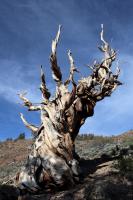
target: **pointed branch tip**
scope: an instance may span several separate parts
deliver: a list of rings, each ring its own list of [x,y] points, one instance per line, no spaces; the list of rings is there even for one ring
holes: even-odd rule
[[[33,125],[28,123],[24,117],[25,116],[21,113],[20,112],[20,117],[26,127],[30,129],[33,133],[38,131],[38,127],[37,127]]]

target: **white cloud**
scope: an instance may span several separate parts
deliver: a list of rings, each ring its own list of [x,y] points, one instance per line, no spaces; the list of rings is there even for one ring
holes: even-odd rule
[[[4,97],[7,101],[14,103],[20,102],[17,94],[20,92],[27,91],[27,97],[32,101],[36,103],[39,103],[41,99],[41,93],[39,89],[40,80],[39,79],[40,71],[35,69],[34,67],[27,69],[23,67],[22,66],[20,63],[14,61],[4,60],[0,60],[1,71],[0,84],[0,96]],[[49,84],[50,89],[52,88],[52,84]]]
[[[133,117],[133,108],[132,110],[133,105],[132,101],[133,97],[133,80],[132,76],[133,70],[133,65],[132,56],[128,55],[121,55],[119,59],[122,62],[121,67],[121,73],[120,80],[125,84],[117,89],[112,96],[102,101],[97,103],[95,110],[95,115],[92,117],[87,119],[85,125],[81,128],[81,132],[92,132],[102,134],[112,134],[120,132],[120,130],[124,131],[124,126],[126,131],[131,126],[131,122],[129,118]],[[28,89],[28,93],[27,97],[36,103],[40,102],[41,95],[39,89],[38,90],[39,84],[39,77],[37,80],[37,71],[33,67],[25,70],[23,68],[19,63],[12,61],[4,60],[0,60],[0,66],[2,66],[1,72],[0,85],[0,96],[4,97],[7,100],[14,103],[20,102],[16,94],[20,91]],[[49,88],[53,91],[53,84],[48,84]],[[29,76],[35,79],[27,81]]]

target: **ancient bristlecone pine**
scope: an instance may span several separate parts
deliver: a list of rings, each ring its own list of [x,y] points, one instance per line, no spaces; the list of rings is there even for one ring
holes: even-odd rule
[[[102,46],[98,48],[105,55],[100,63],[95,61],[92,66],[88,66],[92,71],[91,75],[83,78],[76,83],[74,80],[74,73],[79,71],[75,66],[71,51],[68,51],[68,57],[70,64],[70,73],[69,78],[65,81],[62,80],[62,75],[59,65],[58,67],[56,52],[61,30],[61,26],[60,25],[56,36],[52,43],[52,49],[50,59],[52,74],[54,81],[55,79],[56,87],[55,98],[50,99],[50,93],[46,85],[44,73],[41,66],[41,82],[40,89],[42,93],[42,103],[39,105],[35,105],[28,100],[25,96],[25,94],[19,94],[19,96],[24,103],[25,106],[27,106],[29,111],[40,111],[41,115],[41,125],[37,127],[28,123],[21,113],[21,118],[27,128],[31,129],[34,135],[34,143],[30,155],[28,156],[27,163],[20,173],[17,174],[16,181],[19,188],[28,190],[31,192],[35,192],[42,189],[49,188],[60,188],[74,185],[74,183],[78,181],[79,171],[78,162],[75,151],[74,144],[75,140],[80,128],[84,123],[86,118],[92,116],[94,113],[94,108],[97,102],[105,98],[110,96],[117,86],[122,84],[118,79],[120,71],[119,67],[117,65],[115,75],[111,71],[112,62],[116,60],[116,51],[113,50],[105,40],[103,36],[103,25],[101,25],[101,32],[100,34]],[[70,83],[72,85],[72,91],[67,90]]]

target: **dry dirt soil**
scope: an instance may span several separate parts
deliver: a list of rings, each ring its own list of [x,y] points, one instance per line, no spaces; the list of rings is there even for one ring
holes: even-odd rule
[[[133,131],[130,131],[119,136],[113,138],[105,138],[101,137],[91,139],[87,138],[79,138],[76,143],[76,149],[81,158],[80,161],[81,173],[80,178],[80,182],[78,183],[72,188],[68,190],[57,192],[53,191],[47,192],[43,191],[42,194],[32,195],[25,196],[25,200],[44,200],[42,199],[49,200],[101,200],[133,200],[133,149]],[[6,141],[0,143],[0,200],[14,200],[18,199],[18,194],[16,190],[12,185],[12,181],[15,175],[25,163],[27,156],[30,151],[31,146],[33,142],[32,140],[17,140],[15,141]],[[120,155],[123,149],[129,150],[129,151]]]

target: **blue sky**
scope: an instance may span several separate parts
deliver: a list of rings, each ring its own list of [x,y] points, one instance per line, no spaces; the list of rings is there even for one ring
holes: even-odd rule
[[[41,95],[39,90],[40,78],[40,65],[43,65],[47,79],[47,84],[50,90],[54,93],[54,83],[51,77],[49,60],[51,41],[54,37],[57,31],[59,23],[63,25],[61,40],[58,50],[58,59],[65,79],[69,72],[69,64],[67,56],[67,50],[71,49],[77,66],[83,75],[89,75],[89,71],[84,64],[93,63],[94,59],[98,59],[103,57],[96,47],[100,44],[100,39],[99,35],[101,22],[103,23],[107,39],[118,52],[118,58],[121,69],[121,75],[120,79],[124,82],[124,85],[118,88],[114,93],[111,98],[107,98],[97,104],[94,116],[87,119],[85,124],[81,129],[80,133],[89,132],[97,134],[112,135],[118,134],[133,128],[133,74],[133,0],[124,1],[116,0],[51,0],[47,1],[41,0],[0,0],[0,140],[10,137],[16,138],[20,132],[25,132],[28,138],[31,133],[23,126],[18,113],[23,112],[28,121],[38,125],[40,121],[39,113],[28,112],[21,104],[16,94],[21,91],[27,90],[29,99],[33,102],[40,102]]]

